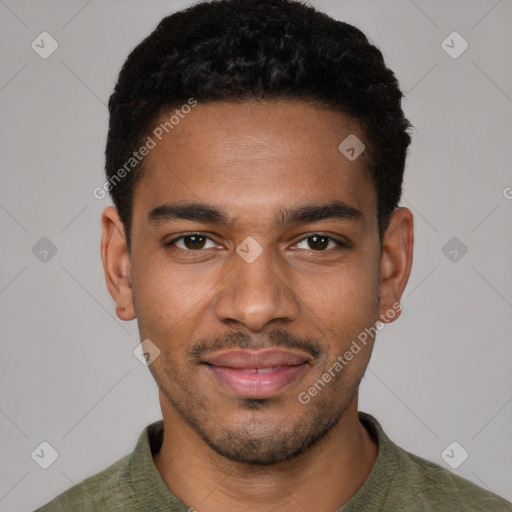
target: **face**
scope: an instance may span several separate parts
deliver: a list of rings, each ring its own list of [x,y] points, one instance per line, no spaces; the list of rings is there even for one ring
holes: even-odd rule
[[[103,253],[109,287],[118,304],[125,306],[121,319],[137,318],[141,340],[149,339],[161,352],[149,367],[160,388],[162,406],[219,454],[235,461],[266,465],[292,459],[332,430],[357,395],[357,390],[369,360],[373,343],[371,335],[348,362],[344,356],[358,337],[399,301],[410,270],[410,256],[404,240],[411,241],[412,223],[395,221],[382,248],[378,236],[376,190],[366,171],[366,153],[351,162],[337,147],[351,133],[366,142],[360,127],[342,114],[293,101],[230,104],[218,103],[197,106],[146,156],[144,175],[134,190],[131,256],[127,255],[122,226],[114,210],[104,213]]]

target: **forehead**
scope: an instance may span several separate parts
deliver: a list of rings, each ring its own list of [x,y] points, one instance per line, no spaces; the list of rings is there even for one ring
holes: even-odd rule
[[[357,123],[341,113],[302,102],[288,100],[275,101],[199,104],[186,114],[182,113],[177,124],[167,124],[168,133],[158,136],[162,130],[150,133],[156,145],[144,159],[143,177],[136,187],[134,195],[134,220],[138,214],[146,215],[150,210],[164,203],[193,202],[219,205],[234,216],[253,215],[258,212],[259,218],[280,211],[287,206],[336,201],[341,201],[363,212],[366,222],[372,220],[376,213],[376,196],[373,184],[367,172],[367,156],[364,151],[355,159],[350,159],[338,148],[345,139],[365,142],[365,135]],[[155,124],[156,128],[166,122],[175,111],[163,113]]]

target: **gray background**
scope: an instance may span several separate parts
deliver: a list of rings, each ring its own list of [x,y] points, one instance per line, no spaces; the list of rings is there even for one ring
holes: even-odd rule
[[[115,318],[115,307],[105,287],[99,252],[101,211],[110,201],[94,199],[92,190],[103,183],[103,156],[108,118],[106,104],[127,52],[153,29],[161,18],[189,3],[182,1],[82,1],[0,0],[1,68],[0,74],[1,160],[0,216],[1,234],[0,308],[2,352],[0,360],[0,511],[30,511],[86,477],[101,470],[132,450],[142,428],[161,417],[156,386],[149,372],[132,354],[139,341],[135,322],[123,323]],[[407,97],[403,106],[415,129],[407,166],[403,204],[414,212],[416,241],[413,271],[403,299],[403,318],[381,331],[361,392],[360,409],[377,416],[390,437],[407,449],[449,468],[440,453],[455,440],[470,454],[466,461],[453,471],[511,500],[512,444],[510,433],[512,422],[512,235],[511,110],[512,1],[508,0],[438,1],[349,1],[319,0],[310,3],[337,18],[357,25],[382,50],[389,66],[396,71]],[[48,31],[60,45],[55,53],[43,60],[30,46],[42,31]],[[60,456],[47,470],[41,468],[30,456],[43,440],[51,444]],[[470,44],[457,60],[449,56],[440,44],[455,30]],[[57,247],[57,254],[42,256],[46,241],[31,249],[45,236]],[[454,246],[442,249],[452,237],[458,237]],[[452,457],[457,460],[461,452],[457,447]],[[469,250],[461,258],[463,245]]]

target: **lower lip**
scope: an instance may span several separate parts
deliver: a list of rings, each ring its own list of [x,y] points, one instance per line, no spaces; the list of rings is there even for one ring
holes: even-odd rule
[[[294,366],[286,366],[278,368],[270,372],[261,373],[249,372],[239,369],[209,365],[207,366],[213,375],[233,393],[239,397],[250,398],[266,398],[276,394],[291,383],[299,379],[308,367],[307,363]]]

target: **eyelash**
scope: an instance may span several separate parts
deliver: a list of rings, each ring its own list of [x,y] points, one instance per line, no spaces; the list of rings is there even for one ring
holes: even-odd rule
[[[210,241],[215,242],[208,236],[202,233],[198,232],[195,232],[179,236],[163,244],[167,247],[180,249],[185,252],[190,253],[198,253],[203,252],[203,249],[194,250],[179,248],[175,246],[176,242],[177,242],[190,237],[197,236],[203,237]],[[336,239],[333,237],[319,233],[312,233],[299,240],[294,246],[306,240],[315,236],[319,236],[328,239],[336,244],[336,250],[350,248],[349,244]],[[330,252],[326,249],[316,251],[313,249],[308,249],[314,252]]]

